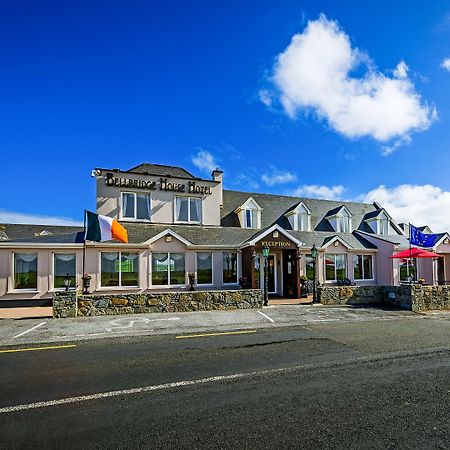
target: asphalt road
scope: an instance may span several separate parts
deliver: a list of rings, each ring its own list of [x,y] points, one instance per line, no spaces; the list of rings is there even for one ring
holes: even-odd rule
[[[320,323],[284,328],[241,330],[236,334],[183,337],[169,335],[121,337],[60,343],[53,349],[0,353],[0,448],[60,449],[111,448],[222,448],[226,449],[305,448],[450,448],[450,320],[438,315],[430,318],[401,317],[386,321],[364,321]],[[4,347],[4,351],[19,347]]]

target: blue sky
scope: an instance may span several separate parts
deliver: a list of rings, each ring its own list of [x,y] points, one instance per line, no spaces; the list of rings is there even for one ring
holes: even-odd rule
[[[68,219],[80,222],[84,208],[95,209],[95,185],[89,174],[94,166],[127,169],[142,162],[178,165],[207,178],[212,167],[219,166],[225,173],[225,186],[230,189],[342,199],[379,200],[398,221],[408,218],[417,225],[429,224],[434,231],[450,230],[450,219],[442,212],[450,210],[449,144],[450,110],[450,55],[450,2],[400,1],[282,1],[210,2],[18,1],[0,3],[0,30],[2,54],[0,120],[1,188],[0,221],[32,222]]]

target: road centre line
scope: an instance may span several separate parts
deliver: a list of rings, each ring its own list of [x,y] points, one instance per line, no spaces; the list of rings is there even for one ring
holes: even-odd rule
[[[23,332],[13,337],[13,338],[17,338],[22,336],[40,327],[46,323],[47,322],[43,322],[35,326],[30,329]]]
[[[300,370],[309,370],[326,369],[336,367],[346,367],[362,363],[370,363],[387,360],[398,361],[399,358],[416,357],[422,355],[429,355],[439,353],[450,353],[450,346],[445,346],[411,351],[407,350],[381,354],[373,356],[364,356],[342,361],[336,361],[306,364],[295,366],[239,373],[215,376],[193,380],[182,381],[113,391],[102,392],[94,394],[71,397],[54,400],[37,402],[26,404],[22,404],[0,408],[0,414],[29,410],[61,405],[78,403],[91,400],[96,400],[163,390],[174,388],[199,385],[203,384],[233,380],[250,378],[255,376],[272,375],[284,373],[289,373]]]
[[[258,313],[270,321],[270,322],[275,323],[275,321],[271,318],[262,312],[261,311],[257,311]]]
[[[0,354],[5,353],[13,353],[20,352],[33,351],[50,350],[61,349],[74,348],[78,346],[75,344],[67,344],[69,345],[50,346],[42,347],[38,347],[24,348],[18,349],[0,350]]]
[[[199,334],[187,335],[180,335],[175,337],[175,339],[184,339],[193,338],[204,337],[217,336],[230,335],[234,335],[247,334],[256,333],[256,330],[244,330],[240,331],[230,331],[226,332],[208,333]]]

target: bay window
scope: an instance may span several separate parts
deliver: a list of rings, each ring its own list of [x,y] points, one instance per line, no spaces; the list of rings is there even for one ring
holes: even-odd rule
[[[150,194],[146,193],[122,192],[121,195],[121,208],[122,218],[127,219],[144,220],[149,221],[151,218],[151,199]]]
[[[170,286],[183,285],[186,283],[185,266],[185,253],[169,253],[152,253],[152,272],[151,277],[152,285]]]
[[[14,289],[33,290],[37,290],[37,269],[38,257],[37,253],[14,253]]]
[[[325,254],[325,279],[328,281],[333,281],[344,280],[346,277],[346,254]]]
[[[212,260],[212,253],[205,253],[197,253],[197,285],[211,285],[213,282],[212,275],[213,277]]]
[[[70,281],[69,288],[76,288],[76,253],[55,253],[53,256],[53,287],[56,289],[65,288],[65,278],[68,277]]]
[[[201,222],[201,199],[194,197],[175,197],[175,216],[177,222],[186,222],[197,223]]]
[[[373,280],[373,259],[372,255],[353,255],[353,262],[354,280]]]
[[[101,252],[101,287],[139,287],[139,253],[119,252]]]

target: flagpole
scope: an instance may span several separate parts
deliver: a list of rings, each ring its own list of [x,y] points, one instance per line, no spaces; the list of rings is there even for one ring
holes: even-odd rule
[[[408,237],[409,243],[409,256],[411,256],[411,225],[409,222],[409,239]],[[410,281],[409,278],[409,263],[411,258],[408,258],[407,263],[407,278],[408,282]]]
[[[85,267],[86,249],[86,208],[84,211],[84,230],[83,249],[82,270],[82,278],[84,277],[85,271]]]

